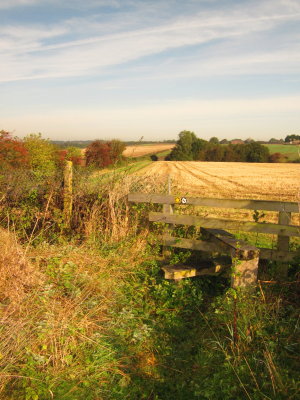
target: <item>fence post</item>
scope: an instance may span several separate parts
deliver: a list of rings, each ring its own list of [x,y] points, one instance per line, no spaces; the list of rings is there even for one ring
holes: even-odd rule
[[[163,213],[169,214],[173,214],[174,210],[174,206],[170,204],[163,204]],[[163,246],[163,255],[165,258],[171,255],[170,248],[167,246]],[[171,194],[171,183],[172,185],[171,177],[172,176],[168,175],[167,188],[167,193],[170,194]],[[172,228],[168,227],[168,229],[166,233],[171,234]]]
[[[290,239],[288,236],[280,235],[278,235],[277,244],[277,249],[280,251],[289,251],[289,247]],[[280,210],[278,220],[278,224],[283,225],[289,225],[291,221],[291,212],[281,211]],[[280,267],[279,273],[282,278],[286,277],[288,272],[287,269],[287,263],[279,263],[279,269]]]
[[[64,220],[64,224],[66,228],[70,228],[71,219],[72,213],[72,205],[73,201],[72,192],[73,167],[73,165],[72,161],[66,161],[66,164],[64,170],[64,191],[63,195],[64,199],[64,205],[63,212]]]

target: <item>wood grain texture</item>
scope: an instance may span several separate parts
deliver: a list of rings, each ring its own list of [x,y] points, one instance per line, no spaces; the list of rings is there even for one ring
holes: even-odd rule
[[[205,198],[185,197],[186,201],[185,204],[197,206],[202,206],[222,208],[228,208],[247,209],[256,210],[275,211],[279,211],[299,213],[299,205],[295,202],[286,202],[262,200],[243,200],[227,199]],[[175,199],[180,199],[183,197],[171,195],[150,194],[136,193],[132,193],[128,195],[128,200],[131,202],[142,202],[162,204],[180,204],[182,203]]]
[[[156,212],[151,212],[149,215],[149,220],[153,222],[169,223],[183,225],[193,226],[207,228],[233,230],[249,232],[255,232],[288,236],[300,237],[300,227],[267,223],[259,223],[243,221],[200,217],[191,215],[173,215]]]

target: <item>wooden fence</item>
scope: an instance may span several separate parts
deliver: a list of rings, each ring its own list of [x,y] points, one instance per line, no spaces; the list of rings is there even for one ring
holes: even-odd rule
[[[292,213],[299,213],[299,204],[294,202],[286,202],[259,200],[241,200],[206,198],[184,197],[169,195],[132,193],[128,195],[129,202],[144,203],[154,203],[163,205],[162,212],[150,212],[149,221],[181,225],[200,227],[202,232],[206,235],[207,240],[199,240],[174,237],[170,234],[171,230],[161,238],[163,246],[168,246],[210,252],[228,253],[231,257],[235,267],[236,273],[232,281],[232,286],[248,286],[256,281],[259,258],[287,262],[292,260],[300,253],[290,251],[290,237],[300,237],[300,226],[291,225],[291,219]],[[218,208],[272,211],[278,213],[278,223],[254,222],[238,220],[215,218],[176,214],[176,205],[187,205]],[[235,231],[253,232],[277,235],[276,249],[258,248],[235,238],[227,229]],[[187,270],[176,274],[176,269],[165,269],[166,278],[179,278],[199,275],[203,275],[203,271]],[[207,271],[207,273],[219,271],[214,271]]]

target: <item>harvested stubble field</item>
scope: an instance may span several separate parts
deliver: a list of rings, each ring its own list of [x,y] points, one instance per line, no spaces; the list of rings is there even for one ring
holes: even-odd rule
[[[162,177],[170,175],[172,179],[172,186],[177,194],[186,194],[207,197],[241,199],[260,199],[282,201],[299,201],[300,177],[300,165],[294,164],[249,163],[211,162],[171,161],[157,161],[143,169],[140,173]]]
[[[129,157],[138,157],[143,156],[149,154],[154,154],[160,152],[161,152],[172,149],[175,145],[173,144],[152,144],[150,145],[140,145],[126,146],[126,148],[124,152],[123,153],[124,156]]]
[[[188,195],[196,197],[202,197],[232,199],[243,199],[283,201],[300,202],[300,165],[296,164],[247,163],[176,161],[158,161],[152,163],[148,166],[137,173],[155,177],[156,182],[163,181],[167,181],[167,176],[171,177],[172,194],[177,195]],[[236,210],[221,208],[196,207],[197,214],[205,216],[223,218],[235,218],[253,221],[253,212],[250,210]],[[264,212],[264,216],[259,221],[272,222],[277,223],[278,214],[274,212]],[[300,225],[299,214],[293,214],[292,219],[292,224],[296,225]]]

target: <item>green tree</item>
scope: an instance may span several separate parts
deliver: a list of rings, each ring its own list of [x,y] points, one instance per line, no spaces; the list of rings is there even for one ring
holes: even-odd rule
[[[293,134],[291,135],[286,136],[285,141],[287,143],[291,142],[289,141],[300,140],[300,135]]]
[[[110,154],[112,162],[114,163],[121,160],[122,158],[122,154],[126,147],[125,143],[119,140],[115,139],[113,139],[108,143],[110,148]]]
[[[37,177],[50,177],[54,175],[56,171],[57,165],[56,160],[57,162],[56,146],[47,139],[43,139],[40,132],[37,134],[30,134],[25,137],[23,141],[24,145],[28,152],[29,156],[29,164],[31,169]]]
[[[202,157],[203,152],[206,148],[208,146],[208,142],[202,139],[198,138],[193,142],[192,147],[192,152],[193,160],[200,160],[204,159]]]
[[[209,143],[214,144],[219,144],[219,139],[216,137],[212,137],[209,139]]]
[[[226,139],[222,139],[220,142],[220,144],[227,144],[230,142]]]
[[[186,130],[179,133],[179,138],[177,142],[176,141],[176,145],[170,154],[168,158],[170,160],[177,160],[186,161],[193,160],[193,155],[192,148],[193,150],[193,145],[197,140],[197,138],[194,132],[188,131],[187,132]]]
[[[270,154],[269,149],[265,146],[256,142],[253,142],[242,146],[244,146],[245,151],[246,159],[245,161],[250,162],[268,162],[269,160]]]

